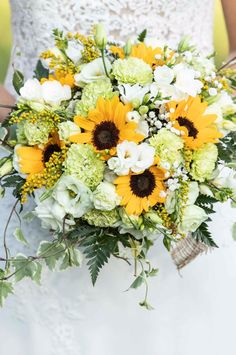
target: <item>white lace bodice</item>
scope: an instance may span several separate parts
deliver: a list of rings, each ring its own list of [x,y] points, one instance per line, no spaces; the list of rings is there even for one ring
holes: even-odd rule
[[[216,310],[226,296],[224,292],[231,282],[235,285],[235,278],[230,270],[236,270],[235,263],[231,265],[228,261],[234,255],[236,246],[231,249],[231,256],[222,248],[219,253],[200,258],[187,269],[183,271],[185,278],[181,279],[175,270],[169,256],[160,242],[153,251],[153,265],[160,267],[160,275],[151,281],[150,290],[150,297],[157,310],[152,313],[146,312],[139,308],[137,304],[143,293],[123,292],[132,281],[132,268],[114,259],[105,267],[95,288],[92,287],[86,268],[69,270],[58,274],[45,271],[41,288],[27,280],[16,286],[16,296],[8,299],[5,309],[0,311],[0,333],[1,355],[129,355],[190,355],[198,355],[205,348],[205,353],[217,355],[225,353],[230,354],[234,345],[234,326],[227,333],[228,338],[221,336],[225,324],[231,320],[226,317],[230,313],[232,326],[235,319],[235,297],[231,290],[227,290],[227,310],[223,312],[218,323]],[[123,40],[138,33],[147,28],[150,36],[154,36],[175,46],[183,35],[189,34],[198,47],[206,52],[212,52],[213,8],[213,0],[11,0],[12,14],[13,47],[11,61],[6,82],[7,86],[11,91],[12,65],[23,72],[27,78],[31,76],[39,53],[44,49],[52,46],[51,30],[56,27],[68,31],[80,31],[88,34],[92,23],[103,22],[112,37]],[[36,244],[43,238],[38,223],[24,228],[26,236]],[[219,219],[224,221],[223,228],[215,223],[215,230],[220,229],[218,240],[223,234],[229,237],[229,224],[226,217],[231,215],[228,209]],[[1,203],[0,215],[1,217],[0,230],[2,236],[3,221],[7,219],[12,201],[9,196],[8,202]],[[19,247],[12,234],[17,222],[17,217],[9,233],[9,241],[11,249]],[[220,291],[218,280],[214,275],[221,279]],[[201,337],[195,338],[201,328]],[[213,292],[207,292],[211,287]]]
[[[128,37],[133,37],[140,33],[143,29],[147,28],[149,37],[156,37],[167,42],[174,47],[183,35],[190,35],[194,43],[202,50],[206,52],[212,52],[213,7],[214,0],[111,0],[15,0],[10,0],[12,8],[12,26],[14,41],[11,62],[15,67],[23,72],[28,78],[32,73],[32,69],[35,65],[39,53],[49,47],[53,45],[51,33],[52,29],[57,28],[67,31],[79,31],[83,33],[88,33],[94,23],[103,22],[112,39],[124,40]],[[10,87],[12,72],[12,64],[7,77],[7,85]]]

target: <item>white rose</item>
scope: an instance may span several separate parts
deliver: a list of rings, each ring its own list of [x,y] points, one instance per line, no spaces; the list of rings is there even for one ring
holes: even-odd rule
[[[181,92],[194,97],[201,92],[201,89],[203,85],[201,81],[196,79],[195,78],[195,71],[182,63],[174,66],[173,69],[175,73],[176,80],[174,85],[176,89],[180,91]]]
[[[42,91],[42,89],[40,83],[37,79],[30,79],[25,82],[23,87],[20,89],[20,93],[21,97],[22,98],[27,101],[34,101],[43,102]]]
[[[65,230],[69,230],[71,225],[74,225],[74,222],[68,219],[67,218],[65,222],[63,222],[66,215],[66,212],[64,208],[56,201],[52,198],[49,198],[41,202],[39,200],[37,196],[36,197],[36,202],[38,201],[37,207],[35,209],[34,214],[40,219],[42,223],[42,227],[45,229],[51,229],[60,232],[65,228]]]
[[[202,223],[208,219],[208,216],[203,209],[195,205],[190,205],[186,207],[185,207],[181,222],[179,225],[179,231],[183,233],[193,232],[197,230],[197,229]]]
[[[121,99],[125,104],[133,102],[138,102],[138,106],[142,104],[144,96],[148,93],[150,89],[150,85],[142,86],[138,84],[133,85],[127,84],[123,84],[118,86],[118,89],[121,95]]]
[[[83,87],[85,84],[93,82],[102,79],[106,78],[105,68],[103,63],[102,58],[98,58],[83,66],[80,73],[75,75],[74,78],[77,85]],[[106,68],[109,73],[111,69],[111,65],[108,59],[105,59]]]
[[[91,190],[78,179],[73,176],[62,176],[56,185],[53,194],[54,199],[61,205],[62,205],[65,210],[67,214],[69,214],[75,218],[79,218],[87,212],[92,208],[92,194]]]
[[[66,85],[62,85],[59,81],[54,80],[52,81],[46,81],[41,85],[43,98],[46,103],[53,106],[58,106],[60,105],[62,101],[69,100],[71,99],[71,90],[70,86]]]
[[[58,131],[60,140],[67,141],[68,141],[70,136],[75,135],[81,132],[81,129],[75,123],[70,121],[65,121],[67,122],[62,122],[58,124]]]
[[[157,83],[159,86],[164,85],[172,84],[170,83],[174,80],[175,74],[174,70],[165,65],[163,66],[159,66],[155,69],[154,74],[154,78]]]
[[[78,65],[79,62],[82,57],[82,52],[84,48],[80,43],[74,41],[70,41],[69,40],[67,49],[65,51],[67,56],[73,61],[75,65]]]
[[[117,195],[115,186],[111,183],[107,182],[101,182],[93,193],[93,197],[94,207],[99,210],[105,210],[109,211],[113,209],[117,206],[118,206],[121,200],[121,198]]]
[[[189,184],[189,188],[188,199],[186,203],[188,205],[193,205],[197,199],[199,195],[199,190],[198,183],[194,181],[195,182],[190,182]]]

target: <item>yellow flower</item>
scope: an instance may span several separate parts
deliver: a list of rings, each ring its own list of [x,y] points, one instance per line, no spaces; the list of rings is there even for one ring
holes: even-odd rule
[[[169,55],[169,57],[164,60],[163,55],[163,49],[159,47],[153,48],[151,46],[147,46],[144,42],[134,45],[133,44],[130,56],[135,57],[141,59],[152,67],[161,66],[171,59],[174,53],[172,51]],[[119,58],[123,59],[125,58],[124,49],[116,46],[111,46],[110,49],[113,54],[118,55]]]
[[[125,105],[121,103],[118,97],[114,96],[111,100],[106,100],[102,98],[99,98],[95,109],[90,111],[86,119],[80,116],[74,117],[74,122],[81,128],[85,130],[84,132],[71,136],[69,141],[76,143],[87,143],[92,144],[94,148],[97,152],[102,154],[105,159],[115,154],[117,144],[118,144],[125,140],[132,141],[138,143],[144,139],[144,136],[135,132],[137,124],[133,122],[126,122],[126,118],[127,114],[132,108],[130,104]]]
[[[187,147],[191,149],[198,149],[204,144],[210,142],[215,143],[219,140],[217,139],[222,137],[222,134],[219,132],[215,123],[217,116],[213,114],[204,114],[207,107],[207,102],[202,102],[199,96],[191,97],[178,103],[174,102],[167,103],[167,108],[170,113],[170,119],[173,123],[173,127],[183,132],[182,138],[183,138]]]
[[[61,149],[64,143],[60,141],[57,134],[53,134],[46,145],[42,148],[36,146],[32,147],[28,146],[20,146],[16,148],[16,153],[18,157],[19,161],[19,166],[21,173],[26,174],[35,174],[39,173],[43,171],[45,167],[45,163],[47,163],[54,152],[58,152],[62,150]]]
[[[125,176],[120,176],[113,182],[117,185],[116,190],[117,194],[122,197],[121,204],[125,209],[128,215],[140,215],[144,211],[148,211],[150,207],[152,207],[158,203],[165,203],[165,188],[162,180],[164,180],[164,171],[161,169],[153,166],[139,174],[132,174]]]

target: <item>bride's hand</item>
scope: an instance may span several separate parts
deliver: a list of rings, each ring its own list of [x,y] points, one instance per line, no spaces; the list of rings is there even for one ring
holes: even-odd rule
[[[0,104],[3,105],[10,105],[8,106],[14,105],[15,101],[15,99],[1,84],[0,87]],[[4,120],[9,112],[10,110],[10,109],[2,107],[0,107],[0,122]]]

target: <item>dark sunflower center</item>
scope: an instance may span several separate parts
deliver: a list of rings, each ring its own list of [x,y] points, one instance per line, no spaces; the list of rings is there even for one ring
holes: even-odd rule
[[[117,146],[119,139],[119,131],[114,123],[110,121],[104,121],[95,127],[95,128],[93,132],[93,143],[95,147],[99,150],[110,149],[113,147]]]
[[[198,134],[198,131],[194,125],[191,121],[184,117],[178,117],[177,120],[180,125],[181,126],[182,126],[186,127],[188,131],[188,135],[191,137],[196,138]]]
[[[155,178],[153,174],[150,170],[145,170],[142,174],[138,175],[132,175],[130,179],[130,187],[133,193],[140,198],[147,197],[152,194],[156,184],[155,183]]]
[[[44,163],[48,162],[50,159],[53,153],[58,152],[62,151],[61,150],[60,146],[57,144],[52,144],[48,146],[45,150],[43,155],[43,159]]]

